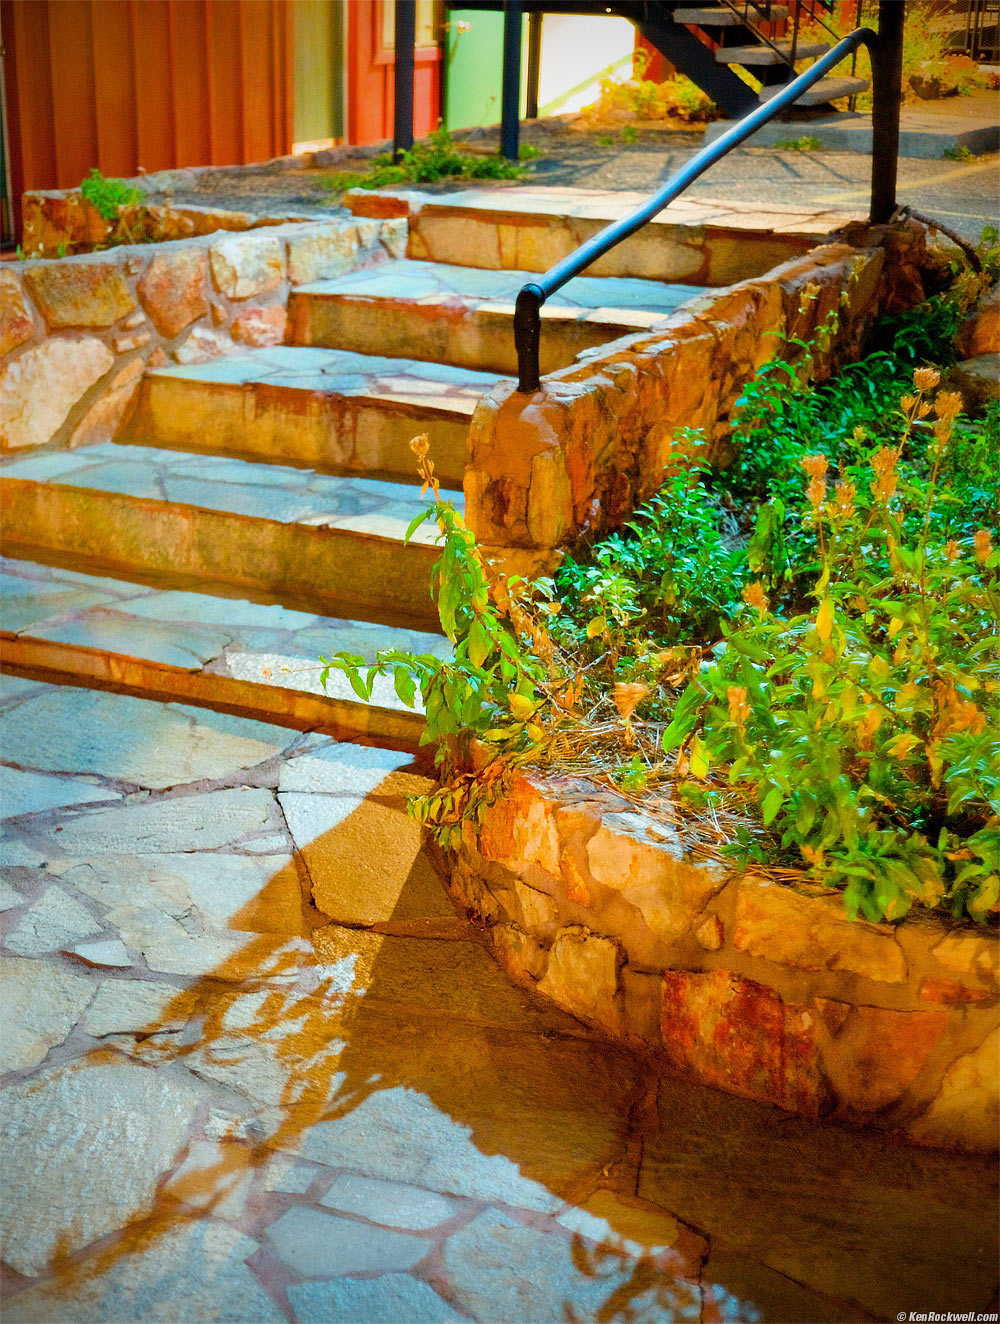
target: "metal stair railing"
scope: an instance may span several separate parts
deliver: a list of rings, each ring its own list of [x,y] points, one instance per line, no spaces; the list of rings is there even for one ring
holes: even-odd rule
[[[855,29],[767,102],[751,111],[730,129],[702,149],[631,215],[611,223],[572,253],[519,291],[515,304],[514,333],[518,364],[518,390],[528,394],[540,389],[539,362],[542,305],[555,292],[623,240],[634,234],[680,195],[711,166],[791,105],[826,73],[864,43],[871,53],[874,91],[871,222],[887,222],[895,206],[896,161],[898,142],[902,17],[903,5],[882,0],[880,33],[866,27]],[[887,59],[875,58],[884,49]]]

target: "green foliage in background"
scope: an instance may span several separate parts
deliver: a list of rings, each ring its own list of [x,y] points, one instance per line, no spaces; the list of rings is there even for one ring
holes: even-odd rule
[[[449,178],[513,180],[523,177],[529,169],[528,163],[539,155],[537,149],[528,145],[519,154],[520,164],[515,164],[498,155],[473,153],[456,145],[447,130],[442,127],[404,153],[396,163],[389,153],[374,157],[367,172],[341,172],[331,175],[325,183],[332,191],[342,192],[352,188],[376,189],[381,187],[412,183],[429,183]]]

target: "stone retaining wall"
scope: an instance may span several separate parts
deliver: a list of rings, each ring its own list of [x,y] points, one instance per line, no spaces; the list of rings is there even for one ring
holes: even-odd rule
[[[27,257],[60,257],[91,251],[107,242],[115,224],[104,219],[84,198],[80,190],[28,191],[22,195],[22,249]],[[133,207],[124,209],[125,217],[148,233],[149,240],[161,242],[212,234],[222,231],[237,232],[311,218],[284,213],[279,215],[199,206],[140,202]]]
[[[404,252],[407,235],[406,219],[366,220],[339,218],[328,221],[299,223],[151,244],[123,246],[85,255],[4,263],[0,276],[0,447],[18,450],[42,445],[75,446],[111,439],[128,418],[144,370],[170,362],[195,363],[249,346],[280,344],[286,337],[288,292],[292,287],[343,273]]]
[[[644,813],[619,795],[582,778],[520,777],[510,794],[489,808],[478,832],[468,825],[449,883],[456,899],[485,924],[491,948],[508,972],[556,1004],[687,1078],[808,1116],[826,1115],[897,1131],[923,1143],[980,1151],[996,1149],[1000,1044],[997,930],[953,923],[921,912],[895,925],[848,921],[840,894],[806,884],[794,887],[735,872],[686,846],[669,820]]]
[[[465,489],[468,520],[480,543],[502,556],[510,549],[526,549],[541,558],[581,535],[619,527],[630,511],[659,487],[672,456],[683,450],[682,428],[700,428],[709,438],[713,462],[725,462],[732,411],[745,384],[764,363],[789,349],[789,340],[809,340],[836,313],[838,325],[816,356],[819,378],[860,355],[868,329],[878,314],[913,305],[923,297],[919,266],[925,249],[925,231],[914,223],[876,231],[857,226],[851,242],[825,245],[760,277],[707,293],[684,307],[652,334],[634,334],[578,356],[575,366],[545,376],[538,391],[527,397],[505,380],[482,400],[473,418]]]

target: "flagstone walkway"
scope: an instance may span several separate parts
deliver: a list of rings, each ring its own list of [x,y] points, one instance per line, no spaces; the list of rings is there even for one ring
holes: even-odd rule
[[[136,1321],[349,1324],[545,1324],[549,1321],[821,1321],[895,1319],[900,1311],[995,1311],[994,1164],[814,1123],[651,1074],[569,1018],[532,1002],[491,963],[471,926],[453,912],[404,802],[423,783],[406,756],[200,709],[9,678],[3,679],[3,916],[4,1317],[8,1324],[132,1324]]]

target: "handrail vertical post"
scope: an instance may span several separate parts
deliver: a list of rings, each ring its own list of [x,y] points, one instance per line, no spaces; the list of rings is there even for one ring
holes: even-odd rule
[[[539,11],[531,11],[528,16],[528,32],[526,106],[526,119],[531,120],[538,119],[538,104],[543,14]]]
[[[398,161],[402,154],[413,147],[414,83],[416,10],[414,0],[395,0],[394,81],[394,133],[393,156]]]
[[[870,223],[877,224],[887,223],[895,210],[902,83],[902,54],[905,7],[904,0],[880,0],[877,44],[871,56],[873,91],[872,126],[872,178]]]
[[[504,22],[503,35],[502,102],[501,131],[501,155],[512,162],[518,160],[522,23],[523,6],[521,0],[504,0],[503,7]]]
[[[517,297],[514,316],[514,332],[518,363],[518,390],[529,395],[540,388],[540,367],[539,363],[541,326],[540,309],[545,296],[542,290],[535,284],[529,284],[522,288]]]

